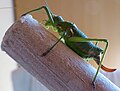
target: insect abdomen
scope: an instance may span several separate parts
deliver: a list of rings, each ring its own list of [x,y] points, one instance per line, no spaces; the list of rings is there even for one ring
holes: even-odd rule
[[[71,42],[67,40],[65,40],[66,45],[68,46],[79,55],[84,58],[87,58],[92,57],[93,58],[99,55],[103,50],[91,42]],[[75,34],[71,37],[77,37],[88,38],[86,35],[77,28],[75,28],[77,27],[73,28],[73,32]]]

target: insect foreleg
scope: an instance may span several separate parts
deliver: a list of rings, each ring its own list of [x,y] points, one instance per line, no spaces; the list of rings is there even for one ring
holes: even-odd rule
[[[98,42],[105,42],[106,44],[104,49],[103,54],[101,59],[96,73],[93,79],[92,84],[94,85],[96,78],[101,67],[102,62],[103,60],[108,47],[108,41],[105,39],[94,39],[88,38],[76,37],[73,37],[69,38],[69,41],[74,42],[91,42],[89,41]]]
[[[45,52],[40,56],[45,56],[56,46],[67,33],[65,30],[62,35],[56,43]]]
[[[45,10],[47,14],[51,24],[54,25],[54,22],[52,13],[49,8],[48,6],[44,6],[37,8],[29,11],[23,14],[22,16],[23,16],[30,13],[43,9]]]

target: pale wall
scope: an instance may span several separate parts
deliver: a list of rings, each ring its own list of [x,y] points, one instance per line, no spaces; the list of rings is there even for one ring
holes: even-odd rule
[[[0,91],[13,91],[12,81],[11,76],[11,72],[16,68],[16,64],[14,60],[5,53],[6,52],[1,51],[1,48],[0,51]],[[0,44],[1,46],[1,42],[4,35],[7,30],[11,25],[14,21],[14,15],[13,11],[12,0],[0,0]]]

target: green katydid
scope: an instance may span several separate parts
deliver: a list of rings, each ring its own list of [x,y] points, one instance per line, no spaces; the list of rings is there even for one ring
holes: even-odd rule
[[[74,23],[67,21],[66,21],[60,16],[53,14],[47,4],[46,5],[39,8],[34,9],[29,11],[22,15],[23,16],[30,13],[43,9],[45,10],[48,16],[48,21],[47,19],[44,25],[46,25],[44,26],[51,28],[49,27],[53,28],[53,29],[56,33],[57,31],[60,36],[59,40],[50,48],[44,53],[41,55],[43,56],[47,55],[58,43],[62,39],[64,39],[66,45],[70,48],[80,56],[88,61],[89,59],[93,59],[98,64],[98,68],[96,73],[94,77],[92,82],[93,86],[95,85],[95,81],[97,76],[100,69],[101,68],[106,71],[108,72],[112,72],[116,70],[117,69],[111,69],[106,67],[102,65],[102,62],[103,60],[108,47],[108,43],[107,39],[97,39],[89,38],[81,31],[80,31]],[[98,42],[104,42],[105,44],[105,48],[103,49],[97,46]],[[92,43],[95,42],[96,42],[96,44]],[[103,56],[100,56],[101,55]]]

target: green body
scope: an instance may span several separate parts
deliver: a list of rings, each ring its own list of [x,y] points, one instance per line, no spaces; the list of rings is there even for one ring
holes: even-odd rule
[[[50,24],[50,20],[47,21],[45,25],[45,26],[50,27],[52,28],[62,36],[61,34],[64,32],[66,32],[66,34],[63,38],[66,45],[69,47],[79,55],[83,58],[88,60],[89,59],[93,59],[99,61],[99,55],[103,53],[103,50],[96,45],[91,42],[92,41],[84,42],[85,41],[81,42],[82,41],[77,42],[73,42],[70,40],[68,39],[72,37],[88,38],[83,32],[79,30],[75,24],[71,22],[66,21],[60,16],[54,15],[52,16],[54,21],[54,26],[51,22]]]

